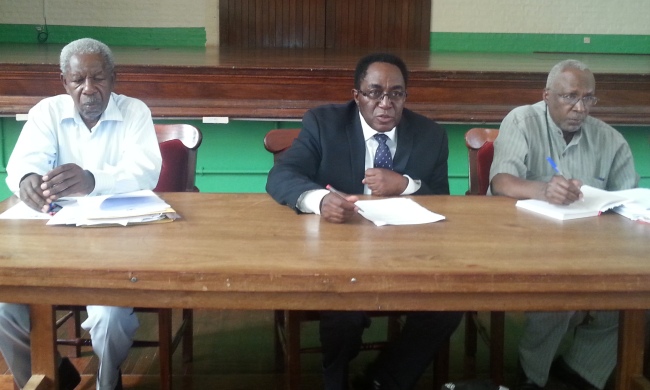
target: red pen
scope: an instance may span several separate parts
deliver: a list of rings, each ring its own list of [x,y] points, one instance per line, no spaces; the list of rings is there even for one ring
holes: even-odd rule
[[[345,200],[346,194],[343,193],[335,189],[335,188],[328,184],[327,186],[326,184],[326,189],[335,194],[339,196]],[[363,212],[363,210],[355,204],[359,211]]]

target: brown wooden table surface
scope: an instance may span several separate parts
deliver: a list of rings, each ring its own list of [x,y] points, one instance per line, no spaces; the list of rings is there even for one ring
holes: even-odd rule
[[[493,197],[438,196],[413,198],[430,210],[447,216],[445,221],[426,225],[377,227],[362,218],[348,224],[329,224],[314,215],[299,215],[275,202],[266,194],[169,193],[162,195],[183,217],[174,223],[117,228],[46,227],[44,221],[0,220],[0,293],[3,301],[33,304],[33,371],[46,387],[55,374],[51,304],[91,304],[228,309],[349,309],[382,310],[539,310],[613,309],[622,310],[617,388],[630,389],[649,384],[642,380],[644,309],[650,308],[650,224],[635,223],[615,214],[564,222],[548,219],[516,208],[512,199]],[[3,211],[12,200],[1,203]]]

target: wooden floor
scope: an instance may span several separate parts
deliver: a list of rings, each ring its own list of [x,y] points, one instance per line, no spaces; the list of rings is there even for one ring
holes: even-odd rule
[[[284,389],[284,376],[275,370],[273,343],[273,313],[269,311],[215,311],[195,310],[194,343],[194,362],[183,371],[179,352],[174,355],[174,388],[186,390],[213,389],[225,390]],[[153,390],[159,388],[157,348],[138,348],[131,350],[128,359],[122,366],[124,385],[127,389]],[[506,351],[507,381],[513,381],[516,358],[516,344],[522,321],[521,314],[509,312],[506,317]],[[82,375],[82,383],[77,389],[90,390],[95,388],[94,381],[97,368],[97,359],[88,347],[81,358],[70,358]],[[320,354],[302,356],[303,389],[322,389],[320,363]],[[460,379],[464,377],[462,352],[463,342],[462,325],[452,338],[451,379]],[[156,322],[154,314],[140,314],[141,326],[137,337],[155,337]],[[12,378],[4,361],[0,359],[0,390],[13,390]],[[477,371],[479,377],[487,378],[488,363],[486,346],[480,344]],[[373,357],[374,352],[363,352],[351,364],[351,373],[360,372]],[[315,323],[303,325],[303,343],[318,343],[317,328]],[[380,321],[373,321],[371,328],[364,333],[364,339],[380,338],[386,326]],[[427,371],[418,385],[417,390],[432,390],[432,369]],[[59,347],[62,354],[73,353],[66,347]],[[180,312],[175,314],[180,318]]]

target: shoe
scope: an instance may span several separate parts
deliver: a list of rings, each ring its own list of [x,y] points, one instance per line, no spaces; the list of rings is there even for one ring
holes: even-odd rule
[[[520,364],[517,364],[517,375],[516,384],[514,390],[541,390],[545,387],[538,385],[527,377],[527,376]]]
[[[81,379],[80,375],[74,366],[68,358],[62,358],[61,363],[58,368],[59,386],[59,390],[72,390],[80,383]]]
[[[566,363],[562,357],[559,357],[552,363],[550,371],[551,375],[563,382],[578,390],[600,390],[582,377]]]

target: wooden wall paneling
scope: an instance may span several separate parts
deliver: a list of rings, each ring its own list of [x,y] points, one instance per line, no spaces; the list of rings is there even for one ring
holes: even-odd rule
[[[388,35],[388,31],[386,27],[386,20],[388,16],[388,1],[380,1],[381,9],[380,18],[375,21],[380,31],[380,37],[378,42],[372,43],[379,46],[377,47],[390,47],[387,42],[389,37]]]
[[[255,47],[265,47],[265,42],[267,35],[267,30],[269,23],[268,16],[269,12],[268,8],[264,8],[265,0],[255,0]]]
[[[317,24],[316,33],[316,43],[315,47],[324,48],[326,43],[326,13],[327,11],[326,0],[322,0],[316,3],[316,9],[314,12],[316,15]],[[325,12],[322,11],[325,9]]]
[[[403,1],[400,6],[399,3],[397,7],[399,9],[400,17],[400,22],[397,27],[401,38],[403,43],[400,47],[408,48],[410,44],[411,38],[408,32],[409,30],[409,26],[416,22],[410,18],[410,9],[411,9],[418,5],[408,1]]]
[[[430,29],[430,0],[267,0],[221,0],[220,5],[220,33],[221,45],[249,49],[266,47],[271,48],[334,48],[338,49],[359,48],[377,49],[382,48],[396,48],[428,50]]]
[[[275,7],[276,9],[275,18],[272,22],[272,25],[275,26],[275,39],[273,47],[282,47],[282,26],[283,4],[284,0],[275,0]],[[273,0],[270,1],[273,2]]]
[[[400,37],[398,33],[399,31],[398,27],[401,23],[401,8],[398,1],[391,0],[389,3],[389,16],[386,20],[388,27],[388,31],[389,43],[390,47],[402,47],[402,37]],[[403,2],[408,4],[408,0]]]
[[[304,4],[302,0],[298,1],[292,0],[294,4],[292,12],[292,19],[296,21],[292,25],[293,32],[291,33],[293,39],[292,46],[290,47],[301,48],[305,46],[304,42],[303,31],[304,16],[302,11]]]
[[[230,30],[228,20],[229,7],[228,6],[228,0],[219,0],[219,35],[220,45],[226,46],[230,39]]]
[[[311,8],[312,10],[312,5],[313,1],[305,1],[302,5],[302,42],[304,43],[304,47],[313,47],[314,42],[313,40],[311,31],[312,27],[312,22],[310,12]]]
[[[415,32],[417,34],[414,36],[420,38],[420,44],[416,49],[426,50],[430,50],[431,14],[431,1],[420,1],[420,9],[419,16],[421,17],[420,30]],[[413,40],[417,43],[417,38]]]
[[[231,0],[232,4],[232,11],[229,15],[230,22],[230,26],[234,34],[234,39],[233,45],[239,47],[246,48],[243,33],[247,28],[246,24],[245,26],[246,21],[243,17],[242,13],[243,11],[243,1]]]

